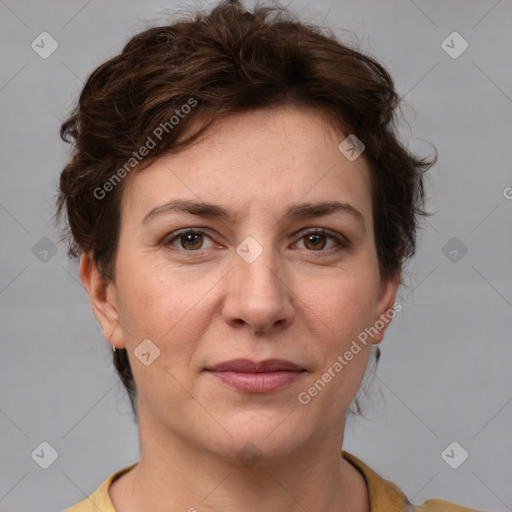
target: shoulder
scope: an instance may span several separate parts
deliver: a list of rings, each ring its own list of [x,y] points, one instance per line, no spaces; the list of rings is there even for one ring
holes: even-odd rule
[[[106,480],[91,494],[86,498],[67,509],[63,512],[98,512],[99,509],[102,512],[115,512],[109,497],[108,489],[112,480],[112,476]]]
[[[393,483],[383,478],[360,459],[342,449],[342,457],[352,463],[361,473],[365,479],[367,485],[371,512],[475,512],[484,512],[439,499],[430,499],[426,501],[421,505],[413,506],[402,491]]]
[[[423,505],[416,506],[416,512],[484,512],[480,511],[443,500],[439,499],[430,499],[425,501]]]
[[[136,463],[118,471],[105,480],[96,490],[85,499],[77,503],[63,512],[116,512],[111,501],[109,493],[109,488],[113,481],[134,467],[138,463]]]

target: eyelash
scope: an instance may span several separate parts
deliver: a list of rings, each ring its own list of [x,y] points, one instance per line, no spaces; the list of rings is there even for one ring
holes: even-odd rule
[[[316,251],[312,250],[308,250],[310,253],[323,253],[332,254],[332,252],[337,252],[350,247],[349,241],[344,237],[335,234],[323,228],[314,228],[302,234],[299,241],[308,236],[313,235],[323,235],[335,241],[338,245],[337,247],[326,250],[321,249]],[[199,228],[189,228],[176,232],[171,238],[167,238],[164,242],[165,247],[171,246],[175,240],[190,234],[197,234],[209,236],[206,230]],[[200,251],[202,249],[190,250],[179,248],[175,248],[181,251],[188,253],[195,253]],[[321,254],[317,256],[323,256]]]

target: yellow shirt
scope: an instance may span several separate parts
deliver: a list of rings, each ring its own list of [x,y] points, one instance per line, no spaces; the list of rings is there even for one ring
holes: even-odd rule
[[[371,512],[482,512],[438,499],[429,499],[425,503],[414,508],[396,485],[382,478],[369,467],[356,457],[343,450],[341,455],[356,467],[364,477],[368,488]],[[117,472],[104,481],[88,498],[67,509],[65,512],[116,512],[111,502],[108,490],[111,483],[117,478],[134,467],[136,463]]]

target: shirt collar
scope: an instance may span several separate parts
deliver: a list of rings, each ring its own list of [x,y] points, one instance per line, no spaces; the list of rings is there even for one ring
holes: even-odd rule
[[[413,510],[412,505],[406,497],[395,484],[384,479],[359,459],[346,451],[342,450],[342,457],[356,467],[365,479],[367,486],[369,495],[370,507],[371,512],[386,512],[408,510]]]

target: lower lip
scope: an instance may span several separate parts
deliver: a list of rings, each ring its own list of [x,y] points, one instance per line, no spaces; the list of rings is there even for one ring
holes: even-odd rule
[[[300,371],[278,371],[263,373],[250,373],[230,371],[209,371],[213,376],[232,387],[248,393],[263,393],[275,391],[289,385],[297,380],[304,372]]]

